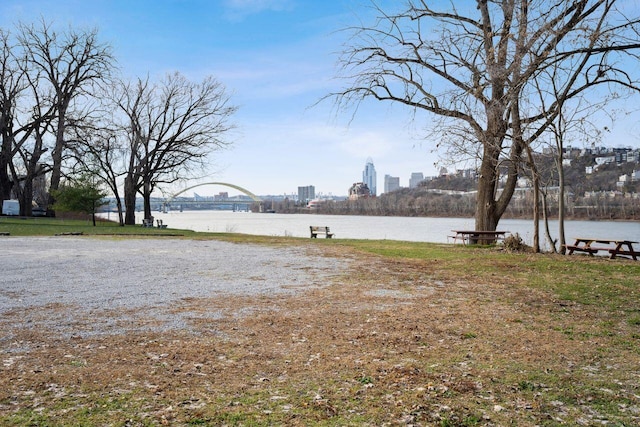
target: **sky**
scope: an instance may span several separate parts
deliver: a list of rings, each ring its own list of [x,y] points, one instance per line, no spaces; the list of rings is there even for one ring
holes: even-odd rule
[[[361,180],[367,158],[372,158],[376,169],[378,193],[383,191],[385,174],[400,177],[400,186],[408,186],[411,172],[421,172],[426,176],[436,175],[440,168],[440,156],[432,150],[435,144],[424,137],[431,118],[427,116],[412,116],[400,107],[373,101],[364,103],[355,114],[337,114],[331,101],[318,102],[322,97],[343,87],[343,82],[336,80],[338,55],[345,41],[345,32],[338,31],[363,19],[370,13],[366,0],[3,0],[0,4],[0,27],[11,29],[17,22],[30,23],[43,19],[56,27],[97,28],[100,40],[111,45],[123,75],[130,78],[150,76],[152,80],[158,80],[168,73],[178,71],[195,82],[212,75],[225,86],[238,110],[231,120],[236,127],[226,138],[231,148],[213,155],[207,176],[180,184],[183,188],[203,182],[222,182],[234,184],[259,195],[295,194],[299,186],[314,185],[317,194],[344,196],[352,184]],[[603,141],[606,146],[638,145],[638,127],[615,134],[615,141]],[[193,190],[201,195],[212,195],[222,191],[238,194],[235,190],[219,186],[208,186]]]

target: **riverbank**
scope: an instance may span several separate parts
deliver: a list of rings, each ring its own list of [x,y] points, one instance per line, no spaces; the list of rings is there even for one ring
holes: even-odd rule
[[[634,425],[640,421],[640,327],[638,282],[640,264],[632,261],[513,253],[492,249],[410,242],[272,238],[232,235],[233,242],[220,242],[204,236],[191,239],[57,237],[54,242],[25,238],[15,250],[6,250],[4,237],[0,262],[16,259],[9,292],[4,282],[2,298],[26,304],[3,308],[0,390],[0,424],[177,425],[480,425],[603,424]],[[85,288],[33,289],[19,279],[42,261],[53,268],[29,279],[46,276],[49,283],[63,285],[74,276]],[[205,287],[227,281],[234,283],[228,291]],[[277,292],[233,292],[237,289],[281,289]],[[134,264],[137,272],[129,282],[126,272]],[[103,262],[112,256],[117,263]]]

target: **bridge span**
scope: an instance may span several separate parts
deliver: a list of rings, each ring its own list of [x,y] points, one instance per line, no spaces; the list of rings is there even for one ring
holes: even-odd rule
[[[195,188],[208,185],[219,185],[235,189],[248,196],[255,202],[259,203],[259,208],[261,212],[263,208],[263,200],[248,190],[240,186],[233,184],[222,182],[207,182],[193,185],[185,188],[175,193],[166,199],[162,206],[165,208],[169,206],[177,196]],[[189,202],[181,202],[181,204],[187,204],[198,203],[202,205],[211,205],[214,209],[218,206],[226,206],[233,205],[233,210],[250,210],[251,203],[240,201],[228,200],[226,201],[211,201]],[[244,207],[244,209],[240,209],[240,205]]]

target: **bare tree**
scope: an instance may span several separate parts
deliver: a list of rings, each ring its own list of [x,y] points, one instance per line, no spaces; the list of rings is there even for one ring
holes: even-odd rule
[[[103,120],[99,120],[90,127],[87,122],[82,126],[74,126],[72,133],[72,141],[69,141],[70,149],[77,160],[72,175],[90,176],[97,177],[111,192],[115,199],[118,212],[119,224],[124,227],[124,207],[120,190],[122,185],[121,178],[126,174],[125,161],[126,154],[125,137],[118,129],[113,128],[113,120],[107,120],[106,117],[113,118],[109,112],[103,111]]]
[[[47,150],[44,138],[52,130],[50,126],[54,117],[54,110],[51,104],[47,102],[40,75],[37,70],[30,69],[23,47],[18,43],[14,43],[9,33],[0,31],[0,132],[2,140],[0,151],[0,196],[5,200],[15,194],[20,203],[20,214],[26,216],[31,215],[35,179],[44,175],[48,169],[40,162]]]
[[[124,182],[125,223],[129,225],[135,224],[135,204],[137,192],[143,195],[145,219],[151,217],[150,197],[153,190],[160,184],[171,183],[189,176],[205,167],[205,161],[212,152],[226,146],[228,142],[223,139],[232,128],[229,121],[237,107],[230,105],[230,99],[221,83],[211,76],[198,83],[189,81],[178,73],[168,75],[157,85],[141,78],[134,84],[123,84],[118,106],[127,117],[123,127],[127,136],[127,170]]]
[[[20,144],[16,145],[17,156],[22,162],[13,161],[11,167],[13,182],[21,184],[14,186],[14,191],[17,193],[20,204],[20,215],[25,216],[31,216],[34,197],[34,181],[38,178],[44,176],[49,170],[42,162],[43,155],[48,151],[45,142],[46,135],[50,133],[52,120],[54,119],[51,108],[47,108],[46,104],[40,103],[37,84],[33,81],[30,87],[33,91],[33,96],[34,104],[30,122],[28,126],[30,138],[23,138]],[[45,207],[48,200],[39,200]]]
[[[54,129],[55,140],[51,155],[51,169],[50,189],[57,190],[62,176],[63,155],[66,148],[65,134],[69,119],[69,114],[75,103],[83,104],[83,97],[90,97],[93,85],[100,83],[110,76],[114,61],[110,46],[98,42],[97,30],[80,30],[70,29],[65,32],[59,33],[52,29],[51,25],[43,21],[38,25],[19,25],[19,40],[27,53],[28,67],[41,74],[50,86],[47,102],[54,107],[56,118]]]
[[[568,143],[572,141],[584,146],[589,146],[600,140],[603,131],[608,128],[598,127],[593,118],[598,115],[604,113],[610,121],[614,120],[613,113],[606,110],[605,106],[619,95],[615,93],[605,93],[595,101],[587,99],[583,96],[577,96],[572,99],[562,99],[561,87],[557,84],[559,79],[561,82],[563,71],[550,66],[537,78],[536,89],[540,104],[544,106],[548,103],[556,103],[557,111],[546,132],[549,137],[549,141],[545,142],[550,150],[555,153],[554,161],[557,174],[558,196],[558,241],[548,237],[549,243],[553,246],[552,251],[556,251],[555,243],[559,244],[557,250],[564,254],[566,241],[565,230],[564,226],[566,210],[565,206],[566,196],[564,153]],[[549,228],[545,219],[545,227]]]
[[[9,32],[0,30],[0,136],[2,140],[0,148],[0,200],[10,199],[14,182],[10,170],[17,152],[16,147],[18,136],[21,131],[16,121],[18,115],[17,106],[22,93],[27,87],[24,68],[20,66],[20,62]]]
[[[603,84],[633,90],[638,87],[638,79],[630,74],[635,65],[623,60],[630,58],[637,61],[639,17],[629,18],[615,8],[617,0],[574,0],[570,1],[522,0],[480,0],[460,3],[451,1],[449,10],[436,11],[427,0],[409,0],[402,12],[390,13],[373,4],[379,16],[375,23],[349,28],[353,35],[341,58],[341,76],[348,81],[346,88],[329,96],[336,98],[338,108],[349,107],[368,98],[397,103],[440,117],[447,126],[440,127],[444,139],[452,125],[467,144],[476,145],[481,154],[476,212],[476,229],[495,230],[513,195],[525,151],[547,128],[557,114],[560,102]],[[552,66],[566,71],[560,83],[560,101],[532,108],[535,79],[541,71]],[[499,189],[500,169],[507,169],[504,185]]]

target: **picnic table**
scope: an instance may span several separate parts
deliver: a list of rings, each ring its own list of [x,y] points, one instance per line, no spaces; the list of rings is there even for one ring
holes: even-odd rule
[[[633,260],[637,260],[640,255],[640,250],[634,250],[633,244],[638,244],[639,242],[627,240],[608,239],[596,238],[576,238],[574,245],[564,245],[567,250],[567,255],[571,255],[575,252],[585,252],[592,256],[600,252],[609,252],[611,259],[615,259],[618,256],[630,256]],[[606,245],[604,246],[597,246],[599,245]]]
[[[459,239],[464,245],[472,243],[481,242],[493,243],[498,240],[504,240],[506,233],[509,233],[509,231],[500,231],[466,230],[452,230],[453,233],[456,233],[452,236],[447,236],[452,238],[455,244]]]

